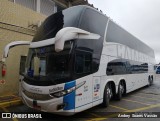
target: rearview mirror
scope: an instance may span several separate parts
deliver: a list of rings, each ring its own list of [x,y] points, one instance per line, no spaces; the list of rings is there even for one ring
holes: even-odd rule
[[[55,41],[55,51],[58,52],[62,51],[64,49],[64,45],[65,41],[71,40],[74,39],[99,39],[100,37],[100,35],[92,33],[89,32],[78,28],[72,27],[67,27],[65,28],[64,28],[57,32],[59,33],[56,34]]]
[[[30,48],[34,48],[47,46],[50,45],[55,44],[55,51],[58,52],[62,51],[64,49],[64,45],[65,41],[68,41],[74,39],[99,39],[100,37],[100,35],[92,33],[89,32],[75,27],[65,27],[58,31],[55,37],[56,38],[51,38],[49,39],[36,42],[31,42],[30,44]]]
[[[28,41],[15,41],[13,42],[12,42],[6,45],[4,49],[2,61],[5,62],[5,58],[7,58],[8,57],[9,49],[15,46],[24,45],[30,45],[30,42]]]

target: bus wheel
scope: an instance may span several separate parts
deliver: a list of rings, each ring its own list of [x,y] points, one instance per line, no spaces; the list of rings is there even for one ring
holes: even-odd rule
[[[148,79],[149,85],[150,87],[153,83],[153,76],[149,76]]]
[[[111,85],[107,84],[105,87],[103,99],[103,103],[101,104],[105,107],[108,107],[109,103],[110,100],[113,94],[112,95],[112,90]]]
[[[151,86],[153,83],[154,79],[153,78],[153,74],[151,77]]]
[[[118,92],[116,96],[117,101],[118,100],[121,100],[122,96],[124,93],[125,89],[124,85],[122,81],[120,81],[118,88]]]

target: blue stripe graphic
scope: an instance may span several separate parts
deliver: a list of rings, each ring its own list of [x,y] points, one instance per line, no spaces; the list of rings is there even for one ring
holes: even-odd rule
[[[68,104],[66,105],[68,106],[65,106],[64,110],[68,110],[75,109],[75,91],[73,91],[73,92],[65,96],[64,95],[63,102],[64,103]],[[74,87],[76,85],[75,81],[71,81],[71,82],[66,83],[64,89],[64,90]]]

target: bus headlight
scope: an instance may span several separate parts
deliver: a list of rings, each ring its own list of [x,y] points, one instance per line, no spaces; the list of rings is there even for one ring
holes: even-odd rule
[[[72,88],[65,90],[54,93],[51,93],[50,96],[53,97],[57,97],[58,98],[68,94],[74,91],[75,91],[75,89],[77,88],[73,87]]]
[[[68,89],[57,92],[53,93],[50,93],[51,98],[52,97],[54,97],[58,98],[73,92],[74,91],[82,86],[87,82],[85,81],[83,82],[82,82],[73,87],[72,87]]]

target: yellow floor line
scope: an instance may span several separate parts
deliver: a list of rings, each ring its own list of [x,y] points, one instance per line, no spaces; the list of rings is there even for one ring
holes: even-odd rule
[[[22,101],[18,99],[19,100],[15,100],[6,102],[0,103],[0,107],[9,107],[9,106],[22,104]]]
[[[153,94],[155,93],[144,91],[142,92],[138,92],[138,94],[148,95],[152,95],[153,97]],[[155,96],[157,96],[155,97],[159,96],[159,94],[155,94],[157,95],[154,95]]]
[[[95,119],[87,120],[88,121],[99,121],[107,119],[102,117],[102,116],[92,113],[87,112],[90,114],[96,117]],[[111,105],[109,105],[109,106],[120,109],[126,111],[128,111],[128,109],[122,108],[117,106]],[[115,116],[118,114],[111,114]]]
[[[138,94],[146,95],[150,96],[154,96],[154,98],[155,98],[160,100],[160,96],[159,95],[155,95],[148,93],[143,93],[139,92]],[[142,95],[137,95],[140,96]],[[157,98],[157,97],[158,97],[159,98]]]
[[[91,115],[96,117],[97,118],[101,117],[101,116],[93,113],[87,112],[88,113]]]
[[[109,105],[109,106],[119,109],[126,111],[129,110],[118,106],[113,105]]]
[[[160,103],[158,104],[156,104],[144,107],[130,110],[124,112],[136,112],[140,111],[154,108],[159,107],[160,107]]]
[[[84,121],[100,121],[108,119],[106,118],[93,118],[95,119],[90,119]]]
[[[152,105],[145,107],[139,108],[131,110],[128,110],[121,113],[123,114],[125,112],[126,114],[132,112],[137,112],[149,109],[160,107],[160,104],[154,104],[156,105]],[[116,116],[120,113],[115,113],[110,115],[109,115],[105,118],[96,118],[88,120],[85,121],[98,121],[107,120],[109,118],[118,117]]]
[[[121,100],[132,102],[141,104],[146,105],[152,105],[150,104],[149,104],[137,101],[125,99],[123,99]]]
[[[5,94],[7,95],[0,96],[0,98],[2,98],[7,96],[11,96],[18,97],[16,95],[12,94]]]
[[[130,96],[137,97],[147,99],[151,100],[160,101],[160,99],[155,99],[154,97],[152,98],[144,97],[142,96],[132,95]],[[154,99],[153,100],[153,98],[154,98]]]
[[[4,107],[1,107],[3,110],[4,111],[5,111],[6,113],[10,111],[8,110]],[[18,121],[18,119],[16,118],[12,118],[13,121]]]

